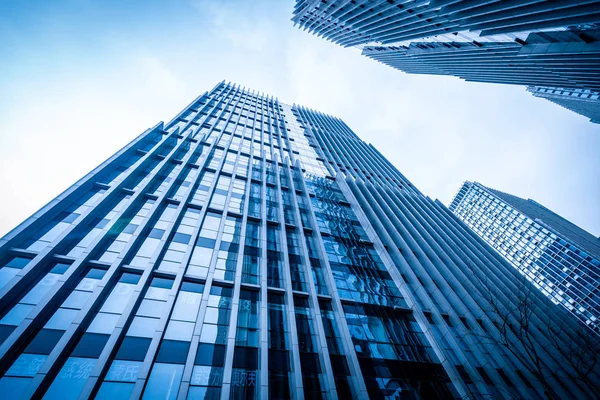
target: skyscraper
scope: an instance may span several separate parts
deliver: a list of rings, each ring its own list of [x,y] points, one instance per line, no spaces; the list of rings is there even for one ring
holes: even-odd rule
[[[519,197],[488,188],[476,182],[465,182],[450,205],[450,210],[491,246],[495,249],[555,303],[562,304],[593,330],[600,334],[600,238],[595,237],[531,199],[526,200]]]
[[[73,399],[94,396],[98,399],[253,398],[464,398],[481,396],[539,398],[550,392],[559,397],[593,398],[600,374],[593,370],[584,380],[565,378],[576,372],[565,360],[565,351],[578,335],[569,314],[536,291],[527,298],[529,325],[525,342],[517,320],[502,309],[519,309],[519,293],[531,285],[441,204],[424,196],[371,145],[365,144],[340,119],[223,82],[196,99],[171,121],[149,129],[0,240],[0,393],[10,393],[13,398]],[[587,350],[581,354],[585,363],[597,356]],[[536,359],[528,357],[529,343],[535,344]]]
[[[566,88],[573,91],[586,90],[596,97],[600,91],[600,8],[600,1],[523,1],[519,2],[459,1],[342,1],[320,2],[308,0],[298,0],[292,20],[305,29],[344,46],[358,46],[362,48],[362,54],[392,67],[408,73],[446,75],[456,76],[468,81]],[[579,113],[578,109],[590,108],[590,102],[579,96],[570,97],[566,107]]]
[[[526,89],[535,96],[545,99],[588,118],[594,123],[600,123],[600,94],[589,90],[581,89],[571,89],[551,87],[530,86]]]

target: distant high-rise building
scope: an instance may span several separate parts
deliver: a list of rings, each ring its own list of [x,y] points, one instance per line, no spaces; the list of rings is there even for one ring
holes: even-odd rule
[[[564,361],[578,324],[568,312],[550,302],[441,204],[424,196],[372,146],[364,143],[340,119],[222,82],[199,97],[171,121],[146,131],[0,240],[0,393],[11,398],[80,399],[249,399],[482,398],[540,398],[551,392],[555,398],[593,398],[600,374],[595,370],[582,381],[566,378],[572,368]],[[526,303],[529,335],[525,343],[517,318],[501,311],[520,309],[522,288],[534,288]],[[533,343],[537,359],[527,356]]]
[[[491,246],[495,249],[556,304],[562,304],[593,330],[600,334],[600,239],[590,234],[531,199],[526,200],[519,197],[488,188],[476,182],[465,182],[450,205],[450,210]]]
[[[358,46],[362,48],[362,54],[407,73],[447,75],[459,77],[468,81],[568,88],[572,90],[583,89],[597,96],[600,89],[600,1],[494,1],[396,1],[392,0],[319,2],[310,0],[298,0],[292,20],[307,30],[343,46]],[[591,103],[580,97],[572,97],[568,108],[576,112],[578,108],[588,109]]]
[[[535,96],[543,98],[590,119],[594,123],[600,123],[600,93],[594,92],[584,89],[571,89],[551,87],[530,86],[526,89]]]

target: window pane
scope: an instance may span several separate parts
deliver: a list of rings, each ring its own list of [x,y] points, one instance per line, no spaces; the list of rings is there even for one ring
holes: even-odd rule
[[[38,371],[47,359],[47,355],[29,354],[21,354],[6,373],[7,376],[33,377]]]
[[[133,320],[127,333],[127,335],[132,336],[145,337],[152,338],[155,332],[158,325],[159,319],[154,318],[140,317],[135,317]]]
[[[31,289],[29,293],[23,297],[20,303],[37,305],[43,297],[52,287],[58,280],[61,275],[52,273],[49,273],[35,286]]]
[[[220,400],[220,387],[206,387],[190,386],[188,393],[188,399],[201,400]]]
[[[25,318],[34,307],[33,305],[16,304],[4,317],[0,322],[1,324],[8,325],[19,325]]]
[[[99,313],[94,319],[88,328],[87,332],[111,334],[116,326],[118,321],[121,316],[116,314]]]
[[[134,383],[114,382],[104,382],[101,386],[98,393],[95,398],[97,400],[122,400],[129,399],[134,387]]]
[[[45,328],[51,329],[66,330],[75,318],[79,310],[74,310],[59,308],[56,313],[52,316],[45,326]]]
[[[135,361],[115,360],[112,364],[106,376],[105,381],[131,382],[135,383],[142,365],[143,363],[139,361]]]
[[[10,393],[11,398],[20,398],[22,394],[30,383],[33,378],[21,378],[7,377],[3,377],[0,381],[0,393]]]
[[[174,364],[155,363],[150,374],[143,396],[143,400],[175,400],[178,392],[180,383],[183,373],[184,365]]]
[[[191,341],[195,324],[190,322],[174,321],[170,321],[167,328],[166,333],[164,338],[166,339],[187,341]]]
[[[45,395],[44,399],[60,400],[77,399],[87,380],[97,359],[71,357],[65,364],[52,383]]]

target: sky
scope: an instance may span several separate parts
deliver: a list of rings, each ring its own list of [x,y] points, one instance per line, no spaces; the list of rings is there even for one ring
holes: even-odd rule
[[[343,48],[293,26],[291,19],[294,0],[180,0],[167,1],[93,0],[20,1],[0,1],[0,236],[5,234],[146,129],[171,118],[198,96],[224,79],[279,98],[281,102],[299,104],[342,118],[362,139],[374,145],[423,193],[448,205],[463,182],[469,180],[525,198],[532,198],[593,234],[600,237],[600,125],[542,99],[534,98],[521,86],[468,83],[457,78],[426,75],[408,75],[360,55],[357,48]]]

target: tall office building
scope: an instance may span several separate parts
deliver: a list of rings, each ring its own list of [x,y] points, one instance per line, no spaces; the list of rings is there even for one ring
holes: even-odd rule
[[[331,1],[297,0],[293,21],[303,28],[343,46],[358,46],[362,48],[362,54],[397,69],[409,73],[457,76],[468,81],[566,88],[575,91],[579,89],[590,91],[593,96],[598,96],[600,88],[600,1],[463,1],[396,1],[392,0],[360,1]],[[579,96],[573,96],[562,104],[565,108],[587,116],[579,110],[590,108],[590,102]]]
[[[559,397],[593,398],[599,375],[594,370],[585,382],[564,378],[570,371],[563,352],[575,334],[570,323],[550,337],[544,326],[573,318],[563,309],[550,303],[537,290],[532,298],[530,337],[541,357],[535,366],[526,356],[527,343],[518,340],[518,333],[485,306],[487,297],[507,307],[517,302],[519,274],[441,204],[424,196],[373,147],[363,142],[340,119],[222,82],[199,97],[171,121],[148,130],[0,240],[0,393],[11,393],[12,398],[71,399],[93,397],[97,399],[250,399],[473,398],[488,395],[498,398],[539,398],[550,392]]]
[[[571,89],[551,87],[545,87],[531,86],[526,89],[536,97],[543,98],[574,112],[589,118],[592,123],[600,123],[600,93],[593,92],[585,89]]]
[[[451,203],[449,209],[491,246],[495,249],[556,304],[561,304],[575,314],[581,321],[600,334],[600,239],[573,224],[531,199],[526,200],[519,197],[488,188],[476,182],[465,182]]]

